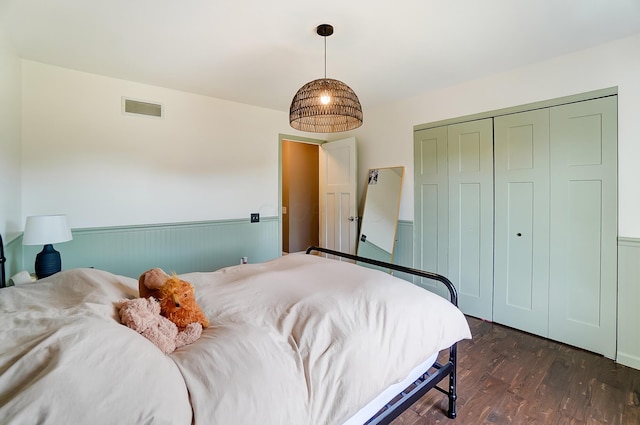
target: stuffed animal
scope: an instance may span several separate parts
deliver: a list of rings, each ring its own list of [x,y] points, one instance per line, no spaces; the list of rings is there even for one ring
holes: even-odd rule
[[[141,274],[139,278],[139,293],[141,298],[155,297],[156,299],[160,299],[160,289],[165,283],[169,276],[160,268],[153,268]]]
[[[147,271],[142,274],[139,279],[139,289],[141,297],[155,297],[159,300],[161,308],[161,314],[177,325],[179,329],[184,329],[188,324],[196,322],[200,323],[204,329],[209,326],[209,322],[195,299],[195,291],[193,286],[189,283],[180,279],[177,275],[168,276],[160,268],[156,268]]]
[[[179,331],[177,326],[168,319],[160,314],[161,309],[160,304],[154,297],[148,298],[138,298],[129,300],[125,299],[120,301],[118,306],[121,323],[134,330],[145,337],[153,343],[166,354],[169,354],[177,348],[190,344],[195,341],[201,336],[202,330],[202,325],[196,322],[188,324],[183,331]]]

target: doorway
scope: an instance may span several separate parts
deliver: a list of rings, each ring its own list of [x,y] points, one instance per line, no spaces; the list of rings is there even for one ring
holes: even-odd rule
[[[282,216],[282,252],[285,254],[304,251],[308,246],[319,246],[319,145],[315,144],[292,140],[283,140],[281,144],[282,156],[281,210]]]
[[[357,237],[357,210],[356,206],[357,192],[356,182],[357,158],[356,139],[352,137],[326,143],[322,140],[279,134],[279,213],[278,220],[280,236],[278,240],[280,252],[284,253],[283,246],[283,227],[284,217],[282,206],[287,207],[286,211],[289,219],[298,213],[289,210],[289,205],[283,204],[283,146],[285,142],[293,142],[292,146],[296,144],[308,144],[313,146],[318,155],[318,182],[307,189],[319,191],[317,197],[319,206],[318,217],[319,224],[315,232],[318,236],[317,245],[331,249],[355,254],[355,249]],[[287,252],[296,252],[290,244]],[[289,240],[294,231],[289,227]],[[289,184],[296,179],[288,178]],[[307,245],[301,250],[306,250]]]

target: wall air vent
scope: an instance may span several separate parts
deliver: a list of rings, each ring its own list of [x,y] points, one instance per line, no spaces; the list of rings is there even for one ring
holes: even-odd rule
[[[128,114],[141,115],[159,118],[163,118],[163,108],[162,104],[131,99],[130,98],[122,97],[122,110],[123,114]]]

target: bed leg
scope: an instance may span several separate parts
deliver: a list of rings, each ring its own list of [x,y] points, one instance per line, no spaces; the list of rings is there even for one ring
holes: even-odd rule
[[[449,376],[449,406],[447,416],[452,419],[455,419],[457,415],[456,408],[457,393],[456,392],[456,382],[457,360],[457,344],[455,344],[450,347],[450,356],[449,360],[453,365],[452,371]]]

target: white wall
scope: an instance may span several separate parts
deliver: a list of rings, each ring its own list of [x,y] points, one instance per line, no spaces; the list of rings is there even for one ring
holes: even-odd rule
[[[20,158],[21,153],[20,140],[20,126],[21,116],[20,111],[21,99],[20,84],[21,86],[20,60],[0,28],[0,164],[0,233],[3,237],[5,243],[12,239],[22,230],[21,201]]]
[[[360,186],[364,184],[363,169],[395,165],[406,165],[406,169],[400,215],[400,219],[413,220],[413,126],[441,120],[535,102],[616,86],[618,87],[619,159],[619,235],[627,237],[640,237],[640,115],[640,34],[624,39],[521,68],[428,93],[420,94],[413,98],[378,108],[365,110],[365,125],[355,133],[359,143]]]
[[[288,125],[286,113],[30,62],[22,61],[23,215],[60,212],[69,214],[72,227],[86,227],[248,217],[250,212],[277,215],[277,133],[296,134]],[[327,135],[333,140],[355,135],[358,141],[359,190],[366,185],[366,169],[401,165],[406,166],[400,220],[413,220],[413,126],[446,119],[616,86],[619,94],[619,235],[640,238],[640,199],[636,185],[640,180],[640,119],[640,34],[631,37],[514,70],[442,89],[376,108],[365,108],[364,126],[349,134]],[[166,116],[163,120],[122,115],[120,109],[121,95],[165,104]],[[0,100],[5,108],[20,102],[19,95],[14,93],[14,100]],[[9,87],[3,66],[0,87]],[[11,199],[20,199],[18,192]]]
[[[68,213],[71,227],[76,228],[241,218],[249,218],[250,213],[257,212],[264,216],[277,216],[278,190],[278,133],[290,131],[287,113],[207,97],[85,73],[24,60],[22,64],[22,84],[23,215],[58,213]],[[164,119],[121,114],[121,96],[162,103],[165,109]]]

